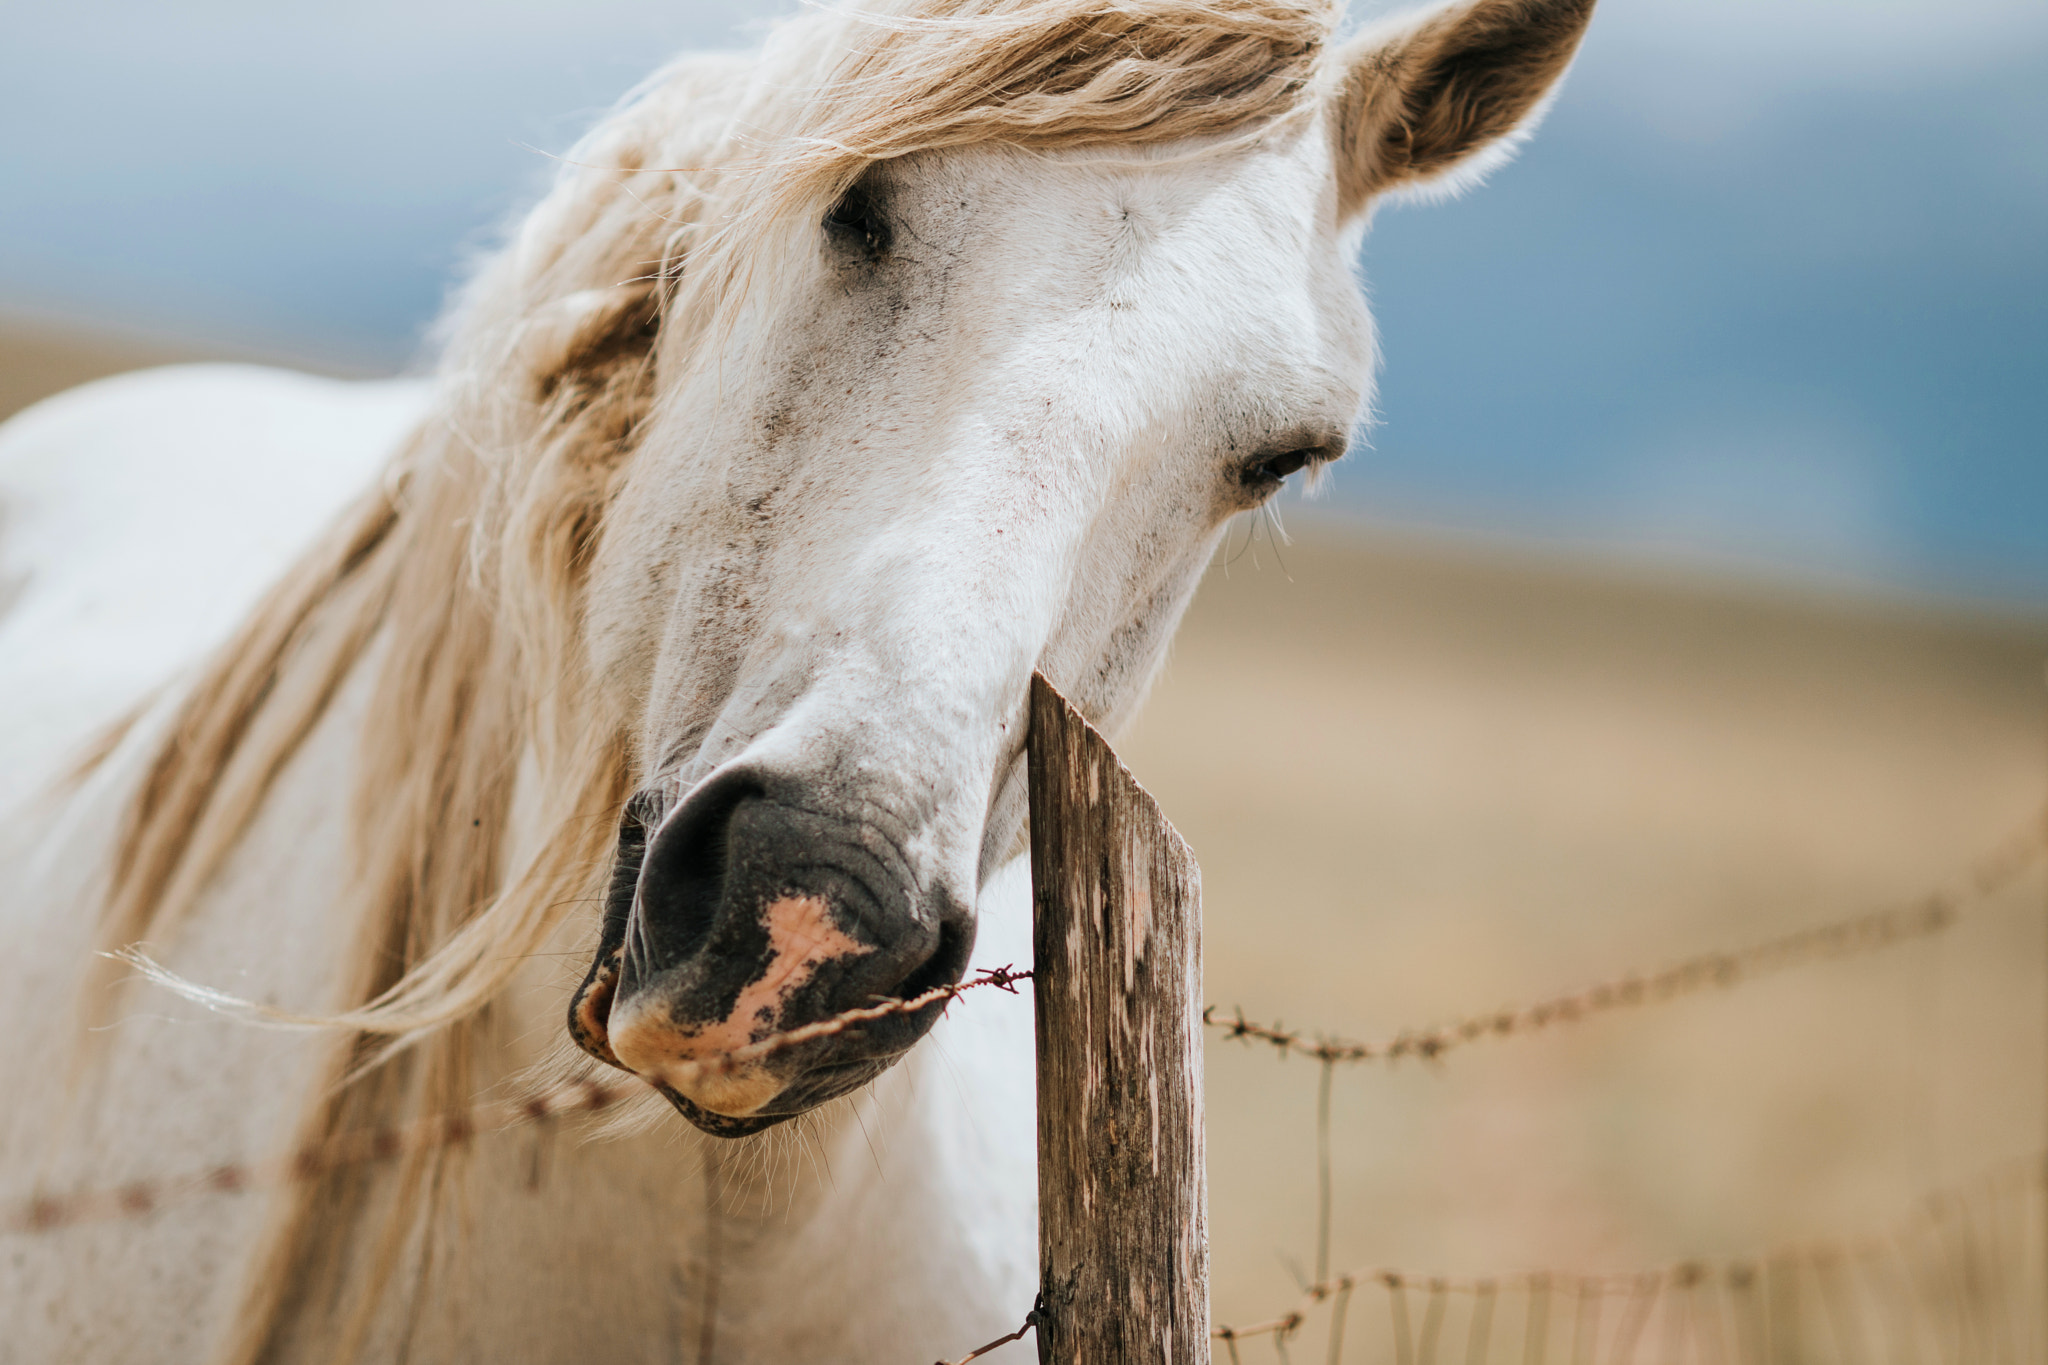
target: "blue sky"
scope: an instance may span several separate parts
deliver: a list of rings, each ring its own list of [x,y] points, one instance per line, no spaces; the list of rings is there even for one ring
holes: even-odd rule
[[[1993,0],[1608,0],[1563,98],[1521,159],[1459,202],[1384,211],[1364,260],[1388,355],[1373,446],[1338,471],[1330,501],[1368,516],[1832,583],[1867,583],[2048,605],[2048,4]],[[459,263],[546,176],[546,159],[644,71],[683,46],[743,44],[762,6],[610,0],[363,0],[345,7],[290,0],[219,0],[173,5],[80,0],[9,16],[0,70],[0,306],[390,366],[409,356]]]

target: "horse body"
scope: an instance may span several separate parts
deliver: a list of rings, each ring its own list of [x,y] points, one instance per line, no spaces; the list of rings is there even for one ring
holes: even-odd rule
[[[285,1147],[319,1072],[306,1061],[307,1040],[263,1029],[227,1028],[174,996],[124,998],[120,1023],[98,1039],[105,1075],[89,1090],[55,1060],[77,1055],[78,991],[90,974],[96,917],[122,809],[190,673],[346,499],[374,474],[423,405],[418,385],[349,385],[239,367],[183,367],[105,380],[32,408],[5,429],[0,468],[7,492],[6,569],[19,588],[0,631],[10,708],[7,818],[0,856],[0,947],[11,966],[0,1026],[27,1044],[0,1060],[0,1150],[7,1152],[11,1188],[64,1189],[162,1177]],[[234,1306],[236,1273],[260,1247],[261,1209],[231,1198],[196,1206],[173,1223],[87,1227],[7,1244],[8,1279],[33,1301],[75,1307],[10,1340],[2,1355],[25,1360],[203,1358]],[[256,993],[333,1003],[332,964],[351,932],[319,889],[345,880],[346,778],[362,701],[348,697],[294,762],[243,862],[191,921],[189,952]],[[76,784],[62,781],[57,765],[133,713],[112,750]],[[269,895],[285,872],[271,852],[291,851],[293,894]],[[78,1294],[92,1284],[124,1286],[123,1294]]]
[[[1524,123],[1571,55],[1590,0],[1481,0],[1369,36],[1326,60],[1328,10],[1262,1],[1041,4],[812,16],[781,29],[760,58],[679,62],[602,123],[456,309],[432,384],[351,390],[256,372],[164,373],[64,398],[0,433],[0,496],[22,506],[4,546],[28,581],[0,621],[30,797],[0,833],[6,1191],[116,1185],[462,1110],[477,1097],[621,1067],[648,1082],[648,1099],[602,1132],[558,1124],[179,1206],[134,1223],[77,1225],[6,1242],[9,1345],[20,1359],[361,1359],[896,1360],[954,1354],[1015,1324],[1034,1292],[1030,1027],[1022,1004],[998,999],[897,1015],[735,1068],[697,1065],[757,1038],[1028,957],[1021,758],[1025,682],[1041,669],[1108,729],[1132,714],[1224,529],[1299,470],[1335,459],[1367,396],[1376,347],[1350,268],[1372,197],[1467,168]],[[123,981],[94,952],[141,941],[177,978]],[[46,777],[94,726],[108,727],[73,776]]]
[[[203,364],[140,372],[100,381],[37,405],[8,424],[0,463],[0,691],[8,700],[8,723],[0,728],[0,808],[8,808],[44,786],[90,737],[220,643],[326,522],[377,473],[430,401],[428,385],[417,381],[347,384],[252,367]]]

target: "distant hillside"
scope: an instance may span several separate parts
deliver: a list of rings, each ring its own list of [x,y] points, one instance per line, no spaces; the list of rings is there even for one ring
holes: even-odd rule
[[[95,379],[149,366],[200,361],[241,361],[281,364],[318,373],[365,375],[361,366],[339,365],[313,358],[259,353],[247,349],[97,329],[0,312],[0,422],[42,398]]]
[[[187,360],[214,358],[201,350],[0,318],[0,421],[50,394],[98,378],[132,369]]]

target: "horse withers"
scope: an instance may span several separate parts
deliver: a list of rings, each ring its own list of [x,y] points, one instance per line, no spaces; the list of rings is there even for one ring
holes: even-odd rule
[[[648,1101],[589,1141],[484,1136],[164,1209],[145,1220],[71,1225],[0,1242],[9,1359],[915,1361],[955,1352],[1012,1326],[1034,1295],[1030,1026],[1013,1001],[903,1010],[724,1066],[737,1048],[1029,955],[1020,758],[1028,678],[1039,669],[1107,731],[1132,715],[1226,526],[1341,453],[1368,400],[1376,346],[1352,267],[1374,204],[1483,170],[1527,126],[1576,49],[1592,0],[1469,0],[1337,40],[1330,6],[1274,0],[906,0],[791,19],[752,57],[685,58],[654,75],[566,156],[554,186],[458,297],[430,383],[355,387],[236,368],[120,378],[49,401],[0,432],[9,604],[0,624],[13,807],[0,849],[5,1194],[102,1186],[464,1113],[482,1097],[622,1070],[649,1082]],[[107,963],[126,949],[172,990]]]

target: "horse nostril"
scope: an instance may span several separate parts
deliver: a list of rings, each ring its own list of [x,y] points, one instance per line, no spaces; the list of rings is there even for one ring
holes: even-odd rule
[[[911,971],[896,989],[897,998],[909,999],[935,988],[952,985],[965,974],[973,946],[972,926],[949,918],[940,921],[938,940],[933,952]]]
[[[735,774],[693,794],[651,839],[638,880],[636,914],[627,947],[630,976],[638,977],[690,958],[703,946],[712,931],[723,895],[730,861],[729,830],[734,814],[742,804],[763,794],[757,783],[744,775]]]

